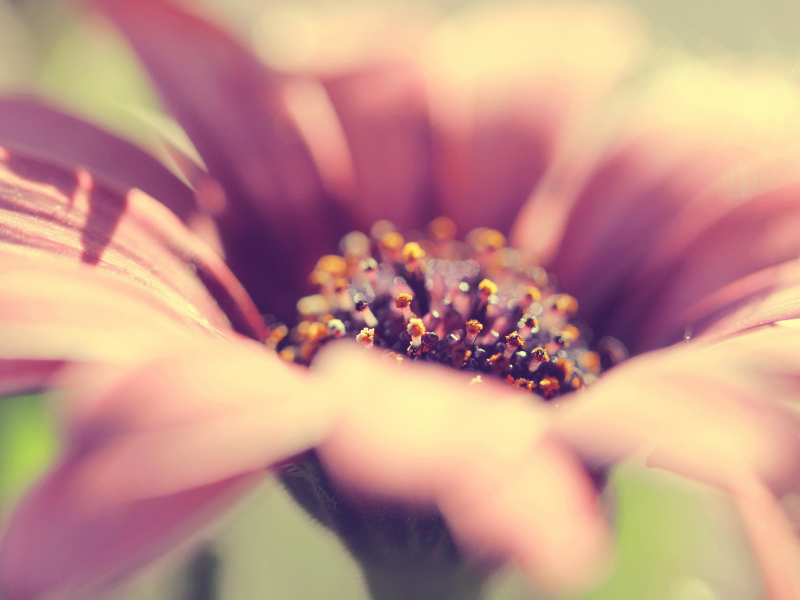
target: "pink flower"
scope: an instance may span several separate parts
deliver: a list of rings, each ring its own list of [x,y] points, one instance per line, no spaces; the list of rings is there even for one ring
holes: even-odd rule
[[[637,448],[654,447],[651,462],[730,490],[740,508],[773,598],[798,597],[796,544],[774,499],[796,484],[797,423],[783,405],[795,399],[797,333],[790,327],[766,326],[795,318],[799,204],[792,155],[783,145],[790,115],[773,129],[747,122],[735,103],[745,87],[706,71],[675,86],[665,77],[608,141],[599,136],[590,110],[623,72],[637,44],[628,40],[629,27],[591,9],[544,8],[466,18],[438,34],[423,57],[390,43],[386,53],[350,69],[323,69],[317,61],[289,76],[265,67],[226,34],[163,0],[110,0],[100,5],[127,36],[202,157],[209,172],[184,162],[194,193],[147,154],[93,127],[29,100],[5,100],[0,107],[0,237],[0,354],[3,392],[62,386],[66,441],[62,460],[19,505],[0,546],[0,588],[9,599],[78,596],[115,583],[175,545],[261,480],[267,469],[314,447],[330,476],[357,491],[437,504],[461,547],[479,556],[513,560],[533,581],[560,590],[592,579],[608,554],[608,533],[584,465],[603,465]],[[289,318],[313,264],[348,231],[387,217],[405,230],[422,226],[441,211],[463,230],[486,225],[510,233],[514,246],[547,260],[564,290],[580,297],[583,316],[599,335],[615,334],[637,355],[557,412],[501,387],[468,388],[457,374],[422,366],[392,367],[344,344],[323,353],[313,373],[288,366],[257,343],[267,334],[259,310]],[[724,106],[703,107],[676,92],[699,89],[730,90]],[[774,111],[790,92],[780,88],[762,92]],[[213,242],[217,230],[226,261],[198,237]],[[377,594],[385,574],[367,571]],[[690,116],[657,105],[664,98]],[[690,326],[690,343],[659,350],[682,340]]]

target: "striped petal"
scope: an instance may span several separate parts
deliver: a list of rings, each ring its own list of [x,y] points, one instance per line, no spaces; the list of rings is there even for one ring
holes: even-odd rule
[[[134,187],[161,201],[185,223],[190,223],[199,211],[192,190],[154,158],[140,149],[86,122],[71,116],[35,98],[23,97],[8,97],[0,99],[0,145],[32,155],[70,169],[82,168],[92,173],[99,179],[122,192]]]
[[[172,112],[193,141],[213,177],[219,181],[226,195],[217,208],[217,219],[229,266],[250,292],[260,308],[290,318],[294,304],[317,257],[335,249],[340,236],[348,230],[342,206],[326,188],[312,154],[288,106],[286,79],[266,67],[229,35],[208,22],[164,0],[125,1],[105,0],[100,5],[131,43]]]

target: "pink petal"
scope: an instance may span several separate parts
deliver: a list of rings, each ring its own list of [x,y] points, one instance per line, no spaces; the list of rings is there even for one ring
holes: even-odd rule
[[[389,219],[403,232],[419,228],[438,215],[433,199],[432,154],[432,132],[424,79],[416,66],[407,61],[398,61],[369,64],[324,78],[326,89],[344,130],[352,157],[356,177],[359,226],[366,232],[376,220]]]
[[[91,590],[110,585],[172,548],[262,479],[269,465],[317,444],[329,427],[332,415],[330,402],[297,370],[288,366],[256,344],[227,345],[200,343],[178,355],[128,369],[84,367],[74,370],[67,386],[72,395],[65,404],[68,423],[68,446],[65,458],[21,503],[0,546],[0,588],[9,600],[65,594],[70,597],[85,597]]]
[[[640,285],[636,300],[648,308],[640,312],[643,325],[637,333],[638,346],[645,348],[662,345],[679,338],[688,322],[678,320],[688,308],[725,286],[751,274],[796,258],[800,253],[800,242],[795,234],[800,224],[800,185],[793,185],[755,196],[721,216],[676,257],[660,276],[653,275]]]
[[[133,189],[122,195],[98,182],[85,170],[71,171],[3,150],[0,154],[0,238],[4,243],[4,252],[25,256],[57,256],[62,263],[82,263],[113,274],[144,289],[181,321],[222,329],[232,327],[252,337],[263,337],[264,328],[259,314],[244,290],[217,255],[191,234],[172,212],[139,190]]]
[[[210,171],[224,188],[227,202],[216,215],[229,265],[251,293],[260,308],[290,317],[299,291],[307,287],[306,277],[319,255],[334,249],[340,235],[347,231],[341,207],[325,189],[313,157],[298,130],[286,102],[286,79],[266,68],[230,36],[209,23],[163,0],[106,0],[98,3],[133,45],[177,120],[183,125]]]
[[[458,16],[432,38],[427,56],[432,81],[437,175],[444,213],[454,218],[463,234],[475,227],[492,227],[508,232],[520,208],[556,159],[572,142],[573,128],[625,72],[639,48],[639,27],[625,12],[594,8],[548,5],[532,6],[510,5],[506,7],[482,7]]]
[[[181,298],[159,296],[138,283],[110,272],[77,263],[71,263],[23,248],[21,255],[4,249],[0,253],[0,323],[4,334],[0,338],[0,379],[5,387],[22,375],[16,369],[17,361],[21,361],[27,375],[23,378],[34,388],[37,381],[47,381],[54,361],[128,363],[161,353],[198,336],[217,339],[221,334]],[[39,367],[26,361],[42,361]]]
[[[776,266],[770,267],[741,278],[704,297],[678,315],[686,322],[694,323],[694,338],[703,341],[714,340],[752,328],[777,322],[800,318],[800,264],[796,258]]]
[[[334,475],[359,489],[437,503],[460,543],[515,561],[533,581],[553,589],[577,588],[595,578],[608,555],[608,531],[595,500],[591,483],[577,462],[558,445],[543,437],[546,421],[544,413],[503,386],[487,383],[485,388],[469,387],[465,377],[424,366],[394,367],[366,354],[362,349],[337,347],[320,357],[321,367],[329,388],[347,390],[351,404],[332,436],[319,449],[323,460]]]
[[[760,72],[734,74],[690,63],[677,65],[655,78],[651,88],[628,115],[615,140],[587,171],[586,166],[596,152],[588,142],[589,152],[578,152],[578,167],[555,188],[546,190],[545,198],[558,197],[572,209],[558,249],[549,266],[566,290],[580,297],[582,314],[599,334],[610,333],[624,340],[635,353],[681,340],[685,330],[710,326],[686,318],[710,296],[739,279],[786,261],[800,250],[788,233],[795,217],[797,172],[793,142],[800,120],[792,91],[783,79]],[[539,250],[525,239],[537,237],[536,211],[526,209],[515,239],[526,249]],[[771,119],[774,110],[782,113],[781,126]]]
[[[160,201],[187,224],[199,211],[192,190],[154,158],[140,149],[94,126],[51,107],[38,99],[21,97],[0,98],[0,144],[8,148],[19,150],[29,156],[36,156],[69,169],[84,168],[122,193],[135,186]]]
[[[734,495],[774,598],[793,598],[800,589],[800,552],[786,517],[782,517],[766,489],[779,496],[800,486],[797,467],[800,462],[800,422],[787,404],[797,402],[800,338],[792,328],[764,327],[711,344],[692,343],[633,359],[616,368],[560,412],[555,430],[588,461],[607,461],[638,449],[655,447],[647,463],[724,488]]]

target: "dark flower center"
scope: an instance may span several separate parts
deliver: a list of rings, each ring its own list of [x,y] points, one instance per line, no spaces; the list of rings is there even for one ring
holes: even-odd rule
[[[309,279],[320,288],[318,293],[298,301],[298,323],[292,330],[281,324],[273,324],[267,343],[286,360],[308,366],[323,345],[340,338],[353,338],[372,351],[381,351],[388,360],[434,362],[474,374],[471,384],[480,384],[484,376],[498,377],[516,389],[550,400],[591,383],[601,371],[624,357],[624,352],[610,340],[601,340],[596,351],[590,348],[592,333],[588,327],[574,320],[579,304],[573,296],[556,291],[553,278],[543,269],[506,244],[504,236],[496,230],[481,228],[471,231],[463,242],[455,239],[455,224],[444,216],[431,222],[426,233],[412,233],[406,238],[385,221],[374,224],[370,236],[355,231],[341,241],[341,254],[321,257]]]

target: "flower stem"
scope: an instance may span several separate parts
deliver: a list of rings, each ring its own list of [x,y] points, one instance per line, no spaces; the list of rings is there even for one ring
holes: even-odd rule
[[[486,576],[471,569],[463,568],[448,570],[420,569],[389,569],[365,567],[365,577],[372,600],[481,600],[484,596]]]
[[[218,592],[219,558],[211,546],[207,546],[195,554],[188,565],[187,572],[186,591],[181,597],[185,600],[217,600],[219,596]]]

